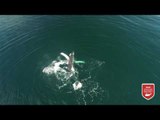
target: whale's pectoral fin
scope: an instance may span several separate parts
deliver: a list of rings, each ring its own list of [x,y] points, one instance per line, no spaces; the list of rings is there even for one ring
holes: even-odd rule
[[[69,60],[69,56],[62,52],[60,54],[65,57],[68,62]]]
[[[84,61],[74,61],[74,63],[79,64],[84,64],[86,62]]]

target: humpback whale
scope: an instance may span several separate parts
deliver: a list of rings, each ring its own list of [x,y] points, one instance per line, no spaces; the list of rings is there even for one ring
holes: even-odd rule
[[[67,61],[68,69],[70,72],[74,72],[75,71],[74,66],[74,52],[70,53],[69,56],[62,52],[60,54],[65,57]]]
[[[77,79],[77,74],[78,74],[77,70],[76,70],[74,65],[78,64],[85,63],[84,61],[75,61],[74,52],[72,52],[68,55],[62,52],[59,54],[65,58],[63,59],[61,59],[59,55],[57,59],[57,60],[52,61],[52,63],[46,67],[44,68],[42,72],[47,73],[49,75],[54,73],[57,79],[63,81],[63,82],[66,81],[72,83],[73,81],[73,84],[72,85],[74,90],[77,90],[81,88],[82,87],[82,83]],[[65,83],[64,85],[68,84],[69,83]]]

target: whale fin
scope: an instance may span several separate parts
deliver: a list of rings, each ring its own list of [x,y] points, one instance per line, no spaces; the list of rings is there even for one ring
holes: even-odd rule
[[[69,60],[69,56],[62,52],[60,54],[65,57],[68,62]]]

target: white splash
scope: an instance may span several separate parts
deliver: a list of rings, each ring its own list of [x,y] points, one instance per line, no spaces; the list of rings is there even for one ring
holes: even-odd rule
[[[73,82],[73,86],[74,90],[77,90],[82,88],[82,83],[78,81],[77,80],[74,84]]]
[[[58,80],[62,80],[63,81],[67,80],[72,77],[75,73],[76,72],[68,72],[66,69],[66,67],[62,68],[61,66],[60,68],[60,65],[64,65],[68,63],[67,62],[66,60],[63,60],[59,61],[54,61],[48,66],[44,68],[42,72],[48,74],[49,75],[54,74]]]

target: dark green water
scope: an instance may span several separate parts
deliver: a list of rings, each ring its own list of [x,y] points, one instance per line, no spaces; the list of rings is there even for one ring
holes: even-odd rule
[[[74,15],[72,16],[68,15],[56,16],[52,15],[48,16],[8,16],[1,15],[0,18],[0,104],[6,105],[11,104],[44,105],[51,104],[78,104],[76,100],[79,93],[68,93],[64,90],[58,90],[55,86],[55,79],[49,78],[42,73],[42,69],[52,62],[59,54],[61,52],[69,53],[74,50],[77,58],[87,60],[91,58],[95,60],[105,61],[105,63],[96,74],[94,81],[99,83],[99,86],[105,91],[102,96],[95,97],[93,101],[89,100],[90,98],[86,97],[87,104],[123,104],[121,105],[136,104],[140,105],[147,104],[160,104],[160,16],[154,16],[150,15],[146,16],[142,15],[132,16],[108,16],[110,15],[102,16],[99,15],[95,16],[78,16]],[[141,94],[141,83],[155,83],[156,91],[154,98],[148,101],[143,98]]]

